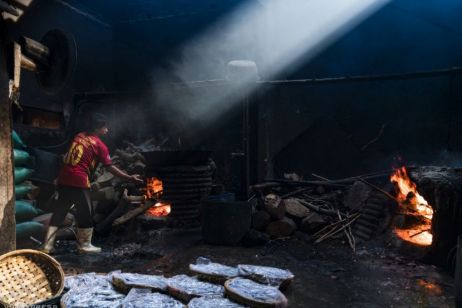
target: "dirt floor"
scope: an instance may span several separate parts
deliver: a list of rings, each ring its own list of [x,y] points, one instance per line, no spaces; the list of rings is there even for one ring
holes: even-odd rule
[[[315,246],[302,236],[272,241],[263,246],[252,247],[232,246],[213,246],[202,243],[200,229],[184,230],[163,229],[146,232],[143,237],[133,240],[134,235],[120,234],[95,241],[105,249],[101,255],[78,255],[75,251],[75,243],[71,241],[60,242],[56,256],[67,274],[86,272],[107,272],[120,269],[124,271],[149,274],[163,274],[168,277],[180,273],[188,273],[188,265],[194,262],[198,256],[208,257],[214,261],[229,265],[244,263],[273,266],[291,270],[295,276],[294,282],[285,293],[289,301],[289,307],[453,307],[454,280],[442,269],[416,261],[399,253],[381,240],[376,240],[358,247],[355,253],[339,240]]]

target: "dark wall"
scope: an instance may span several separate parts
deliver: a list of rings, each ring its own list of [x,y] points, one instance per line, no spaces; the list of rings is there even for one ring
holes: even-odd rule
[[[101,21],[92,19],[75,8],[66,5],[58,1],[33,1],[31,6],[17,23],[13,23],[7,28],[11,40],[15,40],[23,35],[39,41],[48,30],[55,29],[60,29],[73,36],[77,49],[77,60],[74,72],[64,88],[56,93],[49,95],[44,93],[37,83],[33,73],[22,70],[21,83],[21,103],[27,106],[39,107],[63,112],[63,107],[72,104],[74,92],[101,91],[113,90],[113,80],[112,31],[109,25]]]
[[[105,1],[93,0],[70,3],[88,5],[102,17],[103,23],[95,21],[56,1],[38,1],[13,29],[13,37],[23,34],[38,39],[49,29],[61,28],[72,32],[76,39],[78,50],[78,63],[74,77],[66,89],[53,97],[42,94],[32,75],[23,73],[22,104],[39,105],[58,110],[66,102],[71,102],[73,92],[111,90],[147,93],[144,98],[129,98],[124,101],[129,111],[120,112],[112,108],[112,113],[123,117],[122,123],[130,123],[130,104],[139,104],[142,116],[136,118],[147,118],[155,122],[156,131],[174,131],[174,135],[194,135],[194,129],[201,133],[208,144],[213,144],[210,136],[217,136],[215,145],[222,144],[227,131],[239,132],[242,124],[233,117],[224,122],[215,108],[216,120],[205,123],[199,118],[188,118],[188,110],[217,92],[194,90],[194,95],[174,90],[160,99],[153,85],[161,75],[164,81],[175,81],[178,76],[171,73],[174,68],[194,61],[199,69],[186,72],[189,79],[225,78],[228,60],[247,58],[257,62],[272,50],[251,49],[232,50],[224,46],[211,56],[207,47],[195,46],[189,58],[180,47],[190,42],[211,25],[220,25],[220,20],[245,1],[194,1],[129,2],[115,1],[109,7]],[[295,171],[303,174],[322,173],[327,176],[343,175],[376,168],[388,167],[393,156],[400,153],[406,160],[421,163],[444,161],[458,162],[460,117],[460,76],[449,76],[393,81],[357,82],[295,86],[260,87],[256,96],[259,111],[257,159],[260,177],[271,174],[272,166],[276,166],[276,173]],[[303,59],[283,70],[279,76],[267,76],[264,70],[259,71],[262,78],[299,78],[344,76],[395,73],[436,69],[462,65],[462,3],[457,0],[403,0],[390,2],[351,31],[333,43],[315,57]],[[240,133],[231,133],[233,139],[222,147],[236,148],[239,142]],[[181,107],[165,108],[161,106],[177,105]],[[377,137],[377,141],[365,146]]]
[[[431,0],[425,1],[401,0],[390,2],[351,31],[335,42],[315,58],[293,72],[285,72],[291,78],[324,77],[392,73],[435,69],[462,65],[462,3],[457,0]]]
[[[296,86],[282,86],[272,89],[262,97],[265,112],[261,114],[260,151],[267,154],[260,155],[261,161],[269,157],[269,171],[263,168],[260,176],[270,175],[273,163],[278,176],[286,172],[296,172],[309,176],[312,172],[328,176],[345,176],[392,167],[398,157],[406,163],[462,166],[461,127],[461,75],[449,75],[442,77],[401,80]],[[286,70],[287,78],[327,77],[363,75],[422,71],[462,65],[462,3],[458,1],[406,1],[392,1],[307,64],[294,71]],[[270,123],[265,132],[263,128],[266,122]]]
[[[114,43],[115,79],[118,89],[135,89],[152,87],[157,83],[179,81],[180,76],[174,70],[193,62],[197,63],[196,68],[189,74],[181,76],[190,80],[197,80],[219,78],[224,78],[227,60],[239,58],[238,52],[224,49],[219,53],[211,54],[207,48],[199,43],[183,50],[184,46],[188,45],[209,28],[220,28],[219,23],[229,14],[247,0],[205,0],[197,1],[174,0],[170,1],[154,1],[146,3],[131,12],[129,4],[126,12],[120,12],[116,8],[111,17],[113,19]],[[235,54],[230,57],[230,52]],[[227,33],[223,33],[224,38]]]
[[[308,176],[312,173],[333,177],[353,175],[373,171],[387,169],[399,163],[396,159],[401,159],[402,163],[458,165],[462,165],[462,145],[460,132],[462,128],[462,91],[460,86],[462,75],[406,80],[366,82],[350,82],[339,84],[281,86],[266,93],[260,99],[260,127],[260,161],[268,161],[274,164],[276,173],[280,175],[285,172],[295,172]],[[260,171],[261,176],[271,176],[271,171],[264,168]]]

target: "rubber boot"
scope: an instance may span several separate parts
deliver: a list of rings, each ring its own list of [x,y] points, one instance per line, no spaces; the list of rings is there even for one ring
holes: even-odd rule
[[[54,226],[49,226],[46,234],[44,242],[42,246],[41,251],[46,253],[49,254],[53,252],[54,252],[54,245],[56,237],[57,231],[58,231],[58,227]]]
[[[101,252],[101,248],[93,246],[91,243],[93,232],[93,228],[77,228],[77,232],[78,248],[79,252],[84,253],[97,253]]]

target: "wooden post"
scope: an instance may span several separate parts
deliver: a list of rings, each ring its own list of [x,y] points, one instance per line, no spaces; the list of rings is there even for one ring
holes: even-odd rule
[[[455,276],[455,304],[456,308],[462,308],[462,236],[460,235],[459,234],[457,242],[456,259],[456,264],[454,276]]]
[[[15,198],[14,191],[12,144],[11,133],[12,129],[11,106],[9,99],[9,79],[7,71],[7,63],[5,43],[0,36],[0,175],[0,254],[16,249],[16,243],[15,221],[14,206]]]

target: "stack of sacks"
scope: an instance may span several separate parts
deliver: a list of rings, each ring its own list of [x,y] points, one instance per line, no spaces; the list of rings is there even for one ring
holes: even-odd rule
[[[28,180],[35,170],[27,168],[30,161],[30,156],[25,145],[14,130],[12,134],[14,149],[14,179],[16,200],[15,203],[16,235],[18,242],[23,242],[29,239],[31,236],[40,238],[44,230],[43,224],[31,220],[35,217],[43,213],[41,210],[36,208],[34,199],[36,198],[39,192],[38,188],[29,181]]]

